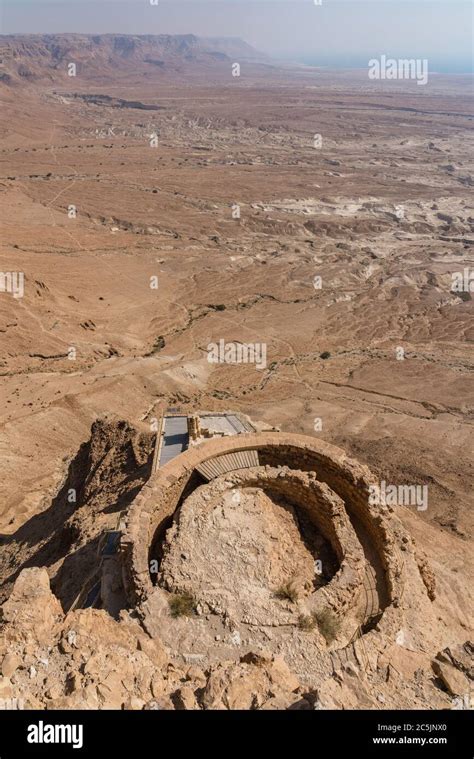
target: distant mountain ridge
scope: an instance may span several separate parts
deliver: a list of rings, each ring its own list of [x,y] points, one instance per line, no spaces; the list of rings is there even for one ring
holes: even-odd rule
[[[54,81],[67,74],[68,64],[75,63],[78,73],[86,78],[111,75],[115,72],[130,71],[131,65],[137,73],[178,70],[191,65],[216,67],[237,62],[247,62],[262,63],[266,61],[266,57],[239,38],[202,38],[191,34],[187,35],[67,34],[45,35],[0,35],[0,81],[12,85],[22,82],[48,79]]]

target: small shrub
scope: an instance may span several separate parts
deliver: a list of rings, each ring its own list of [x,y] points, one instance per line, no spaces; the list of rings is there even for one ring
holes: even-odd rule
[[[298,622],[299,629],[306,632],[312,632],[317,625],[319,630],[328,643],[334,642],[341,628],[341,622],[330,609],[324,609],[309,615],[300,615]]]
[[[328,359],[331,357],[331,353],[329,351],[325,351],[320,354],[320,358],[324,360]]]
[[[340,620],[328,609],[324,609],[319,612],[315,612],[313,615],[314,620],[322,634],[328,643],[330,643],[335,640],[340,630],[341,624]]]
[[[313,615],[300,615],[298,621],[298,625],[299,629],[305,632],[313,631],[316,625],[316,622]]]
[[[182,616],[191,616],[195,614],[196,606],[195,600],[191,594],[187,593],[173,595],[169,600],[169,605],[171,616],[175,618]]]
[[[153,352],[158,352],[164,348],[165,346],[165,341],[164,337],[161,335],[155,339],[153,346]]]
[[[298,599],[298,591],[291,582],[288,582],[279,587],[275,592],[275,597],[281,600],[288,600],[294,604]]]
[[[149,357],[161,351],[165,346],[166,345],[164,337],[160,334],[155,340],[150,351],[145,354],[146,357]]]

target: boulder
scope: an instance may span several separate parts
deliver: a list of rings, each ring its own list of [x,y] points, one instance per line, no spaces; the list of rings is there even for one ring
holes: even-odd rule
[[[448,689],[449,693],[455,696],[463,696],[469,692],[470,686],[468,678],[459,670],[450,664],[439,661],[435,659],[432,664],[433,670],[437,676],[441,679],[446,688]]]
[[[202,702],[205,709],[236,709],[240,710],[261,709],[269,699],[278,699],[278,704],[284,704],[286,708],[296,701],[294,692],[299,686],[298,680],[292,675],[284,661],[277,657],[269,659],[265,657],[251,653],[243,657],[244,661],[237,663],[228,662],[211,668],[206,686],[203,691]]]
[[[10,637],[23,642],[34,642],[39,645],[50,645],[54,639],[58,629],[58,624],[63,618],[62,609],[58,599],[51,593],[48,572],[43,568],[29,568],[22,571],[17,578],[10,596],[0,609],[0,622],[9,626],[9,633]]]
[[[173,702],[177,710],[198,710],[200,707],[195,695],[192,685],[185,685],[173,694]]]
[[[7,653],[3,659],[0,669],[1,673],[4,677],[11,677],[22,663],[21,658],[17,654],[11,653]]]

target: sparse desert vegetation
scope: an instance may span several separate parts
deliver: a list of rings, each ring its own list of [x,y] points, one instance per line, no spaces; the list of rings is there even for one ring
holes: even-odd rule
[[[194,597],[189,593],[173,594],[169,600],[169,605],[171,616],[175,618],[183,616],[192,616],[196,610],[196,603]]]
[[[287,600],[292,603],[296,603],[299,596],[298,591],[293,582],[289,581],[279,586],[275,592],[275,597],[280,600]]]
[[[332,643],[336,639],[341,627],[341,622],[330,609],[324,609],[314,614],[314,620],[322,634],[328,643]]]

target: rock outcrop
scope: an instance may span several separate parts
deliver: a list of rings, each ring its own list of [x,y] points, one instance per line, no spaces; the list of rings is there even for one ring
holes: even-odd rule
[[[175,661],[157,640],[152,640],[129,614],[123,612],[119,621],[112,619],[105,611],[88,609],[64,614],[58,601],[51,591],[46,570],[34,568],[22,571],[8,601],[3,605],[0,630],[0,698],[11,699],[14,694],[20,704],[28,708],[65,709],[206,709],[259,708],[274,698],[286,709],[298,698],[299,683],[281,659],[259,655],[247,657],[240,663],[224,662],[205,671],[193,665]]]

